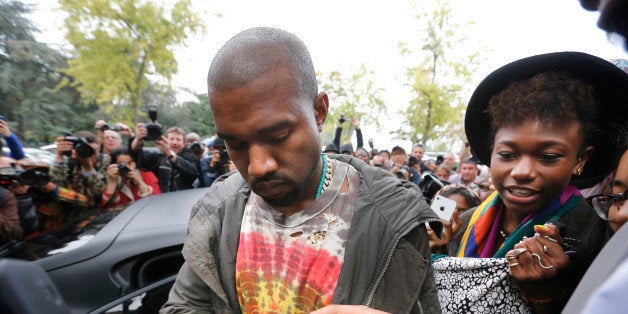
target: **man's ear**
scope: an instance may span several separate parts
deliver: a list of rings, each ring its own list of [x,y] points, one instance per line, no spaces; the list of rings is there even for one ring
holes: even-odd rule
[[[322,126],[324,123],[328,114],[329,104],[328,96],[325,91],[322,91],[316,96],[314,104],[316,122],[319,132],[322,132]]]

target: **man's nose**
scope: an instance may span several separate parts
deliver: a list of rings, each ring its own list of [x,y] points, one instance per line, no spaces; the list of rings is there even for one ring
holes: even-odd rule
[[[249,156],[249,162],[248,171],[249,175],[254,177],[261,178],[265,177],[267,175],[276,171],[278,167],[276,160],[273,158],[271,153],[262,145],[251,145],[248,152]]]

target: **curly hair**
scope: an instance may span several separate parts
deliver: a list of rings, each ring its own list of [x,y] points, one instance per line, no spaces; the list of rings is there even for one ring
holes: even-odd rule
[[[589,142],[587,137],[596,126],[596,121],[598,114],[597,108],[600,102],[594,95],[594,87],[581,80],[571,77],[567,73],[551,71],[535,75],[531,78],[511,83],[507,88],[492,97],[489,102],[487,111],[491,119],[491,130],[493,136],[499,128],[507,126],[516,126],[532,119],[537,119],[544,124],[554,126],[575,123],[580,124],[580,132],[585,139],[585,143]]]

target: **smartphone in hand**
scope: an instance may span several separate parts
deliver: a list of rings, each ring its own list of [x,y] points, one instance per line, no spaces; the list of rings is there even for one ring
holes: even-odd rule
[[[456,208],[457,203],[453,200],[452,200],[440,195],[437,195],[431,204],[431,209],[442,219],[446,220],[450,220],[453,213]]]

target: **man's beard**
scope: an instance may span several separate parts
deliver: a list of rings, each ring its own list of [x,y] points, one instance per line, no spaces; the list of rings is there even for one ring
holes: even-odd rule
[[[256,184],[262,182],[276,180],[284,181],[287,184],[294,187],[292,191],[279,198],[267,198],[262,196],[263,200],[268,204],[274,207],[283,207],[291,205],[302,197],[305,191],[309,185],[316,172],[316,167],[314,166],[303,181],[299,184],[294,180],[286,176],[281,175],[277,175],[276,173],[271,174],[263,178],[255,180],[250,186],[252,187]]]

